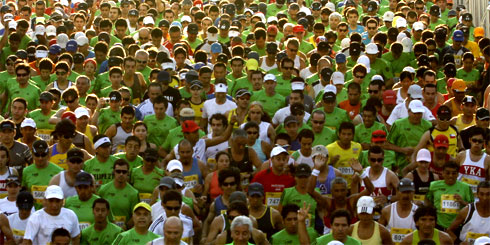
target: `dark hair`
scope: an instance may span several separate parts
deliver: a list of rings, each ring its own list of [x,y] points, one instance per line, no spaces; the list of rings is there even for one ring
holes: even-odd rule
[[[178,202],[181,206],[182,202],[182,194],[178,191],[171,189],[165,192],[162,198],[162,204],[164,204],[170,201],[178,201]]]
[[[289,145],[291,143],[291,139],[289,135],[286,133],[278,133],[280,134],[276,135],[275,140],[276,143],[278,141],[276,140],[282,139],[287,141]]]
[[[66,119],[63,119],[56,124],[54,132],[55,132],[59,135],[71,135],[75,134],[76,128],[75,124],[69,119],[65,118]]]
[[[127,160],[120,158],[122,159],[118,159],[114,162],[113,167],[114,170],[116,166],[127,166],[129,171],[130,167],[130,166],[128,162],[127,161]]]
[[[381,147],[376,145],[373,145],[369,148],[368,153],[368,157],[371,153],[376,154],[382,154],[384,157],[384,151]]]
[[[74,87],[70,87],[64,91],[62,95],[62,99],[66,100],[69,97],[73,97],[71,98],[77,99],[79,97],[77,89]]]
[[[295,204],[288,204],[284,206],[283,207],[281,211],[281,216],[282,216],[284,220],[290,212],[297,213],[300,208]]]
[[[299,132],[299,133],[297,137],[299,142],[303,138],[311,138],[314,142],[314,134],[312,130],[307,128],[303,129]]]
[[[413,215],[414,221],[416,222],[423,216],[430,216],[434,217],[437,221],[437,211],[435,207],[427,205],[422,205],[418,207]]]
[[[344,217],[347,219],[347,222],[349,226],[351,222],[351,216],[349,212],[347,210],[343,209],[337,209],[331,214],[330,218],[330,222],[333,223],[335,218]]]
[[[352,89],[357,90],[360,94],[361,92],[361,88],[360,84],[355,82],[351,82],[347,87],[347,90],[351,90]]]
[[[70,239],[70,235],[69,231],[64,228],[58,228],[54,230],[51,236],[51,242],[54,242],[55,238],[58,237],[69,237]]]
[[[221,186],[223,185],[225,180],[230,177],[234,177],[237,188],[240,182],[240,171],[238,168],[234,167],[230,167],[220,170],[218,173],[218,180],[219,186]]]
[[[246,203],[239,201],[234,201],[236,202],[232,202],[228,205],[227,214],[228,216],[231,211],[236,211],[240,213],[240,215],[249,216],[249,210]],[[284,210],[284,207],[283,208]]]
[[[94,200],[92,207],[92,209],[95,208],[95,207],[97,203],[101,203],[105,204],[106,207],[109,211],[110,209],[110,204],[106,199],[102,198],[97,198],[99,199]]]
[[[458,170],[459,168],[459,164],[453,160],[450,160],[444,164],[443,169],[444,170],[448,168],[454,169]]]
[[[245,124],[243,129],[246,130],[250,129],[251,128],[255,128],[259,130],[260,130],[259,125],[256,123],[252,121],[250,121]]]
[[[168,108],[168,100],[162,95],[158,95],[160,96],[156,97],[153,103],[153,105],[158,104],[162,104],[162,102],[165,106],[165,108]]]
[[[17,97],[10,103],[14,104],[12,103],[18,102],[23,104],[24,105],[24,109],[28,108],[27,107],[27,102],[25,98],[21,97]]]
[[[480,188],[490,188],[490,181],[482,181],[478,184],[477,189],[477,193],[479,192]]]
[[[216,120],[220,120],[225,128],[228,126],[228,120],[226,116],[220,113],[216,113],[211,116],[209,120],[209,123],[210,125],[213,119]]]
[[[128,136],[125,141],[125,145],[129,144],[128,143],[128,142],[133,141],[137,142],[139,146],[140,144],[141,146],[141,142],[138,137],[137,137],[133,135],[129,136]]]
[[[476,135],[482,135],[485,139],[486,133],[484,132],[486,132],[483,128],[477,127],[473,127],[470,131],[469,137],[471,138],[472,137]]]
[[[0,145],[0,151],[2,151],[6,152],[7,157],[10,161],[10,155],[9,157],[10,153],[9,155],[9,150],[6,146],[2,145]]]
[[[125,114],[128,115],[134,116],[135,114],[135,109],[131,106],[128,105],[124,106],[121,110],[121,116]]]
[[[351,129],[353,134],[355,134],[355,125],[353,123],[349,122],[342,122],[339,127],[338,130],[339,135],[341,131],[345,129]]]
[[[23,70],[27,72],[27,75],[30,75],[30,68],[28,64],[23,62],[16,64],[15,67],[15,71],[17,74],[17,71],[22,69]]]

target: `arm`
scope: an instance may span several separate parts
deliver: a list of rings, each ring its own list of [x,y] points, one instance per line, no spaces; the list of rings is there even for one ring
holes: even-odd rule
[[[2,232],[6,239],[5,244],[15,244],[15,243],[12,231],[10,227],[9,222],[7,218],[4,214],[1,214],[0,217],[0,228]]]
[[[318,206],[324,207],[324,208],[328,210],[328,202],[326,197],[324,197],[319,193],[314,190],[316,186],[317,176],[313,175],[312,174],[309,178],[307,190],[309,195],[313,197],[318,204]],[[319,170],[319,168],[323,165],[325,165],[328,159],[326,156],[321,155],[314,157],[314,170],[320,171]]]
[[[84,139],[85,149],[90,155],[95,155],[95,150],[93,144],[90,140],[86,135],[83,135]]]
[[[382,241],[382,244],[389,244],[387,245],[393,244],[393,243],[390,232],[386,229],[383,225],[379,224],[379,228]]]
[[[116,125],[114,124],[112,125],[106,130],[104,134],[109,138],[112,140],[112,138],[116,135],[117,131]]]
[[[52,116],[51,117],[48,122],[51,124],[57,124],[60,120],[61,122],[61,115],[67,110],[65,109],[60,109]]]
[[[439,239],[441,244],[444,245],[449,245],[454,244],[455,239],[454,241],[446,232],[441,231],[440,233],[439,231]]]
[[[80,244],[81,232],[80,234],[73,238],[72,239],[72,244],[74,245],[78,245]]]
[[[426,148],[429,143],[430,145],[430,132],[429,130],[424,133],[419,141],[419,142],[415,148],[413,153],[411,157],[411,162],[416,162],[416,156],[418,151],[423,148]]]
[[[217,216],[216,218],[215,209],[215,204],[216,203],[212,202],[209,208],[209,212],[207,217],[204,222],[203,227],[203,234],[208,234],[207,238],[208,242],[211,242],[214,238],[218,232],[218,230],[219,228],[211,224],[215,223]],[[214,236],[210,236],[214,233],[216,233]]]
[[[270,210],[272,213],[272,219],[274,228],[278,231],[283,229],[284,228],[283,221],[281,214],[276,209],[272,208]]]
[[[206,243],[212,243],[215,239],[219,232],[219,231],[223,225],[222,223],[223,221],[221,218],[217,217],[215,217],[211,224],[210,229],[209,231],[205,231],[204,228],[202,234],[207,234]]]
[[[386,226],[387,225],[389,220],[390,220],[391,215],[391,205],[395,205],[396,204],[392,204],[390,205],[388,205],[382,209],[381,216],[378,222],[379,223],[384,226]]]
[[[202,194],[203,196],[207,196],[209,191],[212,178],[213,173],[211,172],[212,173],[208,173],[205,179],[204,184],[204,189]]]
[[[459,226],[463,223],[465,219],[468,214],[469,210],[469,206],[465,206],[460,212],[459,211],[457,216],[451,224],[446,231],[451,238],[452,240],[456,240],[459,237],[456,235],[456,231],[457,231]]]
[[[259,158],[258,157],[256,152],[252,148],[248,148],[251,149],[248,151],[249,155],[249,158],[254,166],[256,167],[256,171],[260,171],[259,170],[261,166],[261,163]]]
[[[60,174],[56,174],[58,175],[52,176],[54,177],[50,180],[49,185],[59,185],[60,179]]]
[[[257,245],[269,245],[269,243],[266,238],[265,234],[261,231],[255,228],[254,228],[252,232],[252,236],[254,241],[255,241]]]
[[[309,208],[310,210],[310,205],[306,206],[306,203],[303,203],[303,207],[299,210],[298,211],[298,216],[297,214],[298,222],[298,235],[299,243],[302,244],[310,244],[309,236],[307,230],[306,223],[305,221],[308,216]]]
[[[414,170],[415,168],[416,170],[417,164],[415,161],[412,161],[412,162],[402,169],[402,175],[404,176],[406,176],[412,173],[409,173]],[[412,177],[413,179],[413,176]]]
[[[233,126],[236,122],[236,115],[234,115],[230,118],[232,118],[225,131],[222,135],[216,137],[210,138],[205,139],[206,147],[209,147],[217,145],[223,142],[224,142],[230,138],[233,128]],[[203,121],[202,119],[201,122]]]

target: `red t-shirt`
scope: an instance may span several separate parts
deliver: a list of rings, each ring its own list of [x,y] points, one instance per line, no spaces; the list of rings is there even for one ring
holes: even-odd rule
[[[252,180],[252,182],[257,182],[262,184],[264,188],[264,192],[266,197],[265,200],[266,204],[270,206],[278,206],[281,195],[284,189],[291,187],[295,185],[295,181],[294,177],[289,174],[284,174],[279,176],[274,174],[271,167],[270,169],[263,170],[257,173]]]
[[[350,118],[352,121],[355,117],[355,116],[359,114],[361,108],[361,104],[360,102],[356,105],[351,105],[349,101],[350,100],[345,100],[341,102],[340,102],[338,106],[338,107],[347,111]]]

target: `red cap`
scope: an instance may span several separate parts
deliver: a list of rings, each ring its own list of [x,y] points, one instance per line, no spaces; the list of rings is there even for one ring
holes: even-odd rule
[[[267,28],[267,32],[272,34],[276,34],[278,33],[278,29],[275,25],[271,25]]]
[[[451,88],[454,81],[456,81],[456,78],[451,78],[447,80],[447,85],[450,89]]]
[[[387,90],[383,92],[383,103],[386,104],[396,104],[396,98],[397,100],[396,92],[392,90]]]
[[[56,40],[56,38],[53,39],[49,41],[49,46],[50,46],[57,43]]]
[[[435,137],[433,143],[435,148],[442,147],[448,148],[449,146],[449,140],[446,135],[440,134]]]
[[[61,119],[65,119],[66,118],[70,120],[75,124],[76,124],[76,116],[73,112],[69,111],[66,111],[62,114]]]
[[[371,141],[374,142],[386,141],[386,135],[387,135],[385,131],[381,130],[375,130],[372,134],[372,136]]]
[[[182,132],[187,133],[195,132],[195,131],[199,130],[199,126],[197,125],[195,121],[191,120],[187,120],[183,122],[182,127]]]
[[[297,25],[293,27],[293,32],[296,33],[300,32],[304,32],[305,30],[303,25]]]
[[[202,0],[196,0],[193,2],[193,6],[197,6],[201,8],[201,7],[203,4]]]

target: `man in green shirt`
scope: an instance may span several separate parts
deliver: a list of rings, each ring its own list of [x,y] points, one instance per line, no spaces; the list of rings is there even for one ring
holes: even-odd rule
[[[139,202],[138,191],[129,184],[128,185],[129,173],[129,165],[125,159],[119,159],[114,162],[114,180],[104,185],[99,189],[98,193],[101,197],[106,199],[111,205],[111,210],[114,215],[114,223],[118,226],[122,228],[126,228],[126,223],[130,220],[133,207]],[[126,200],[122,203],[121,200]]]
[[[130,169],[132,169],[140,166],[143,165],[143,158],[137,154],[139,154],[139,152],[141,143],[139,139],[135,136],[133,135],[126,138],[124,148],[124,152],[121,152],[114,155],[116,158],[121,159],[127,160],[130,166]]]
[[[102,185],[110,182],[113,178],[113,167],[114,163],[117,159],[115,156],[111,155],[111,141],[107,136],[103,135],[96,135],[93,140],[96,153],[95,157],[85,162],[84,167],[84,171],[93,174],[95,181],[95,185],[98,189]]]
[[[118,234],[122,233],[124,231],[119,227],[112,223],[108,222],[108,217],[111,212],[110,205],[108,201],[102,198],[98,198],[93,201],[92,210],[93,215],[94,219],[94,223],[82,231],[81,241],[80,244],[85,245],[101,245],[110,244],[114,241]]]
[[[80,230],[82,230],[94,223],[94,216],[92,210],[93,202],[100,197],[94,194],[93,195],[94,181],[93,176],[87,172],[80,172],[76,175],[74,184],[77,194],[77,195],[66,198],[65,203],[65,207],[74,211],[78,218]]]
[[[46,141],[42,140],[38,140],[33,143],[33,147],[32,152],[34,163],[30,165],[23,170],[22,185],[26,190],[31,192],[34,198],[35,202],[35,208],[38,209],[42,208],[42,201],[44,196],[44,192],[48,186],[51,178],[63,170],[64,169],[48,161],[50,157],[48,154],[49,152],[49,147]]]
[[[27,102],[27,108],[29,112],[38,108],[40,103],[39,101],[39,97],[41,90],[30,82],[30,67],[26,64],[18,64],[15,69],[16,75],[16,83],[12,83],[8,85],[6,92],[8,96],[8,101],[13,101],[15,98],[20,97],[24,98]]]
[[[346,245],[361,245],[361,242],[355,239],[348,235],[349,233],[349,229],[351,218],[349,212],[343,209],[339,209],[334,211],[330,217],[331,221],[331,232],[316,239],[316,244],[327,244],[334,240],[339,241]],[[305,234],[303,232],[299,234]]]
[[[20,35],[14,32],[15,33],[10,34],[8,41],[8,45],[4,46],[0,55],[0,63],[3,68],[5,68],[6,64],[7,57],[11,55],[13,55],[19,50],[19,46],[21,41]],[[7,27],[4,35],[8,34]]]
[[[145,116],[144,121],[148,128],[148,142],[153,143],[159,147],[163,145],[169,131],[174,128],[179,126],[176,119],[167,115],[166,114],[168,103],[167,99],[160,94],[153,102],[153,107],[155,114]]]
[[[374,106],[364,106],[362,113],[362,123],[356,126],[355,131],[354,141],[360,143],[363,147],[364,151],[365,150],[369,149],[371,138],[372,133],[377,130],[381,130],[387,132],[386,127],[381,123],[376,121],[377,111]]]
[[[254,32],[255,40],[255,44],[254,44],[250,47],[251,51],[254,51],[258,53],[260,57],[261,56],[265,56],[266,54],[266,40],[267,34],[264,28],[257,28]]]
[[[437,227],[443,230],[447,229],[455,219],[461,209],[475,200],[471,188],[468,184],[457,180],[459,168],[460,168],[457,162],[449,161],[443,167],[443,175],[442,173],[443,180],[434,181],[430,183],[429,192],[427,193],[425,202],[436,207],[437,211]]]
[[[265,111],[270,117],[274,117],[274,113],[285,106],[285,98],[281,95],[277,93],[275,89],[277,84],[276,80],[276,76],[270,74],[266,74],[264,78],[263,89],[257,92],[254,92],[251,98],[251,102],[255,101],[259,101],[262,105]]]
[[[54,99],[53,95],[49,92],[46,91],[41,93],[39,97],[40,105],[39,109],[36,109],[28,113],[27,117],[32,119],[36,122],[37,130],[37,134],[42,138],[48,140],[52,131],[55,129],[55,125],[49,123],[49,119],[57,112],[51,109],[53,104],[53,99]]]
[[[247,74],[243,73],[244,69],[245,62],[244,59],[238,56],[236,56],[232,58],[230,62],[232,71],[230,74],[226,75],[226,78],[230,83],[226,85],[231,89],[236,81]],[[230,94],[231,90],[227,92]]]
[[[112,244],[115,245],[143,245],[159,237],[159,236],[149,231],[148,229],[151,223],[151,207],[147,203],[141,202],[134,206],[133,213],[133,218],[134,227],[131,229],[118,235]]]
[[[271,236],[270,242],[272,245],[293,244],[300,244],[300,235],[298,230],[300,223],[298,218],[298,214],[300,210],[296,204],[289,204],[282,207],[281,214],[283,218],[285,228]],[[306,226],[304,218],[302,221],[304,232],[309,241],[314,241],[318,236],[317,232],[311,227]],[[303,215],[308,217],[308,211]],[[310,244],[309,242],[302,244]]]
[[[105,108],[105,103],[104,99],[100,99],[104,102],[98,104],[96,111],[92,117],[92,123],[98,126],[100,135],[102,134],[112,125],[120,122],[121,109],[120,106],[122,97],[119,91],[112,91],[109,95],[109,107]]]
[[[198,46],[203,42],[201,39],[197,37],[199,32],[198,27],[198,25],[194,23],[190,23],[187,27],[187,37],[185,38],[191,47],[192,51],[194,52],[197,46]]]
[[[342,122],[350,122],[350,119],[346,111],[342,109],[337,107],[336,96],[336,90],[334,91],[335,88],[325,91],[322,98],[322,108],[316,110],[323,110],[326,115],[328,119],[325,123],[325,127],[326,126],[333,130],[337,130]]]
[[[325,146],[330,144],[336,141],[337,140],[337,136],[334,130],[331,129],[327,127],[325,127],[326,117],[325,112],[321,110],[315,110],[311,115],[310,119],[311,127],[314,133],[314,140],[312,144],[313,146],[317,145],[321,145]]]
[[[249,91],[253,91],[252,78],[252,72],[258,70],[259,66],[258,61],[255,59],[248,59],[246,63],[246,76],[240,78],[235,81],[232,85],[228,87],[228,94],[234,97],[238,89],[245,88]]]
[[[393,74],[391,68],[385,60],[381,58],[378,58],[378,55],[379,51],[378,46],[374,43],[369,43],[366,47],[366,54],[368,57],[370,61],[370,68],[375,70],[379,72],[384,78],[387,87],[391,87],[393,83]]]

